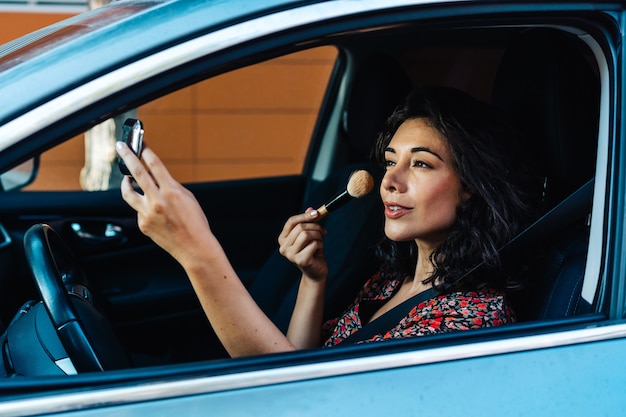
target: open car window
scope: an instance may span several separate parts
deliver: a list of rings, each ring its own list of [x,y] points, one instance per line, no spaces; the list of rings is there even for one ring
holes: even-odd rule
[[[536,159],[538,171],[545,179],[543,215],[551,210],[593,178],[597,167],[594,160],[599,134],[601,72],[590,47],[573,34],[560,30],[501,30],[497,42],[480,30],[467,30],[462,47],[457,34],[435,42],[424,36],[396,47],[392,54],[383,46],[358,58],[338,58],[338,51],[353,47],[339,44],[302,50],[214,76],[129,110],[122,116],[137,117],[144,122],[146,141],[155,149],[178,180],[193,184],[212,222],[246,285],[270,316],[285,329],[298,276],[282,273],[282,265],[272,263],[274,241],[283,219],[339,190],[342,185],[334,179],[335,173],[370,163],[369,151],[384,120],[415,85],[443,85],[458,88],[502,109],[525,135],[523,149]],[[116,260],[114,255],[102,255],[99,246],[85,250],[79,237],[94,230],[106,234],[109,226],[88,212],[60,222],[61,230],[68,229],[76,251],[86,253],[85,265],[106,302],[109,316],[120,317],[116,326],[130,346],[141,345],[142,339],[155,341],[140,348],[142,356],[156,349],[158,333],[165,319],[169,326],[175,323],[156,310],[151,289],[129,290],[132,286],[161,283],[163,291],[181,292],[182,299],[194,299],[183,274],[149,258],[159,252],[139,237],[112,247],[123,252],[141,250],[135,277],[117,273],[115,267],[102,268],[102,263]],[[576,242],[573,263],[543,272],[544,264],[538,263],[536,275],[510,296],[517,303],[520,323],[535,323],[600,312],[596,299],[599,278],[596,258],[587,266],[587,252],[591,220],[589,204],[570,223],[558,220],[558,212],[533,231],[549,240],[545,256],[570,256],[562,248]],[[353,218],[355,239],[348,250],[335,249],[329,238],[329,262],[336,262],[336,287],[329,290],[326,319],[342,312],[374,269],[372,262],[362,262],[361,250],[369,256],[377,238],[379,217],[375,194],[365,202],[355,202],[352,209],[362,211],[362,218]],[[321,179],[290,185],[300,193],[286,198],[279,192],[273,198],[294,209],[274,218],[257,237],[265,248],[251,262],[245,244],[248,225],[234,226],[236,213],[226,217],[214,208],[216,187],[220,190],[220,200],[239,201],[233,194],[246,194],[251,187],[261,192],[282,177],[310,174],[304,171],[308,151],[313,175],[322,170]],[[80,185],[84,171],[85,138],[81,134],[43,154],[38,178],[27,190],[38,191],[73,189]],[[574,101],[551,112],[530,104],[544,98],[544,91],[531,91],[529,86],[569,88],[582,79],[591,86],[587,95],[558,99]],[[199,307],[193,302],[193,308],[168,313],[192,315],[194,325],[182,326],[180,339],[195,352],[190,359],[203,359],[201,351],[212,352],[203,336],[196,339],[192,334],[213,331],[204,324],[195,332],[194,328],[202,319]],[[586,264],[589,276],[572,284],[568,291],[580,292],[584,284],[587,292],[572,305],[548,306],[548,298],[567,303],[571,294],[560,295],[555,286],[563,268],[571,266],[583,274]],[[573,65],[571,79],[562,76],[559,82],[529,71],[522,63],[529,48],[539,55],[528,67],[544,59],[544,66]],[[548,41],[551,49],[564,44],[569,48],[552,62],[534,48]],[[525,247],[509,251],[508,263],[525,262]],[[142,324],[126,322],[122,310],[141,311]],[[567,231],[565,241],[552,243],[552,230]],[[189,361],[178,350],[180,342],[173,343],[175,361]],[[347,259],[364,267],[357,270],[344,267]],[[522,240],[522,245],[539,245],[538,237]],[[164,295],[159,303],[170,303],[175,297]],[[563,129],[567,123],[573,126],[555,136],[552,130]],[[241,188],[227,189],[233,179]],[[576,116],[579,123],[560,122]],[[344,222],[344,212],[338,213],[338,223]],[[134,294],[136,305],[124,299]],[[112,219],[111,227],[116,227],[120,220]],[[331,70],[338,68],[331,84]],[[323,154],[333,148],[331,159]],[[364,100],[380,100],[375,106]],[[255,204],[248,197],[243,205]],[[371,227],[376,233],[362,233]]]
[[[95,191],[118,187],[120,176],[108,171],[108,165],[115,163],[111,140],[121,137],[121,125],[125,116],[139,118],[144,124],[146,141],[162,158],[176,179],[185,183],[240,179],[302,174],[316,120],[337,54],[336,49],[329,46],[302,51],[225,73],[159,98],[95,127],[89,131],[43,154],[36,181],[28,186],[26,190],[80,190]],[[99,175],[96,171],[104,165],[105,172]],[[109,182],[101,176],[112,176]]]

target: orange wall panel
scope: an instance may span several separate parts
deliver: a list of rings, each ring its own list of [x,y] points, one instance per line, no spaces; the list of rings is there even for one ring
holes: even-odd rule
[[[144,112],[141,107],[138,111],[138,116],[142,121],[144,125],[144,139],[148,145],[152,147],[162,160],[167,163],[179,160],[188,160],[193,158],[194,153],[193,140],[195,128],[194,125],[194,116],[192,113],[180,114],[155,114]]]
[[[2,12],[0,15],[0,45],[39,29],[73,16],[72,14],[56,13],[38,13],[16,12]]]
[[[328,65],[298,63],[294,64],[265,63],[215,77],[211,83],[202,83],[198,85],[197,101],[199,110],[228,110],[261,108],[266,109],[305,109],[316,111],[324,92],[324,88],[328,79]],[[261,80],[262,86],[258,85]]]
[[[189,112],[193,112],[195,107],[195,102],[196,86],[190,86],[190,87],[179,90],[164,97],[152,101],[142,106],[141,110],[145,112],[156,113],[171,112],[169,113]]]
[[[309,143],[298,139],[311,136],[314,118],[310,115],[291,114],[287,115],[263,114],[240,115],[202,116],[197,119],[200,126],[212,126],[207,129],[199,129],[198,158],[230,158],[234,157],[261,158],[299,159],[302,155],[302,150],[306,151]]]

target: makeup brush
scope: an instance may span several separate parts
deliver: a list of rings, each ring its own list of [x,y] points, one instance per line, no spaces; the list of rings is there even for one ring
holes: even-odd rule
[[[336,195],[323,205],[317,209],[319,215],[317,220],[320,220],[326,216],[329,212],[342,206],[353,198],[359,198],[369,193],[373,189],[374,181],[370,173],[364,170],[356,170],[350,176],[346,189]]]

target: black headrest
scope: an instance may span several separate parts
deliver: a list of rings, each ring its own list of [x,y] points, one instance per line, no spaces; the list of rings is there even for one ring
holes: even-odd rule
[[[556,203],[594,175],[598,129],[600,85],[598,75],[585,55],[585,45],[573,35],[555,29],[541,28],[525,31],[508,47],[502,59],[493,87],[493,103],[508,113],[512,122],[525,136],[526,144],[522,145],[535,160],[542,175],[548,178],[549,201]]]
[[[344,115],[344,128],[347,134],[348,141],[353,151],[357,152],[357,159],[363,160],[369,153],[373,146],[378,134],[382,129],[386,120],[391,114],[395,108],[403,103],[411,88],[411,83],[406,73],[397,62],[391,56],[384,54],[377,54],[360,63],[350,89],[346,111]]]

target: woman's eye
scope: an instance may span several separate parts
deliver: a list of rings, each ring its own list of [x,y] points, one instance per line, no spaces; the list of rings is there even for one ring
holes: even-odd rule
[[[385,160],[384,165],[385,169],[387,169],[387,168],[395,166],[395,162],[389,160]]]
[[[430,165],[423,161],[419,160],[414,160],[412,164],[413,167],[424,168],[430,168]]]

